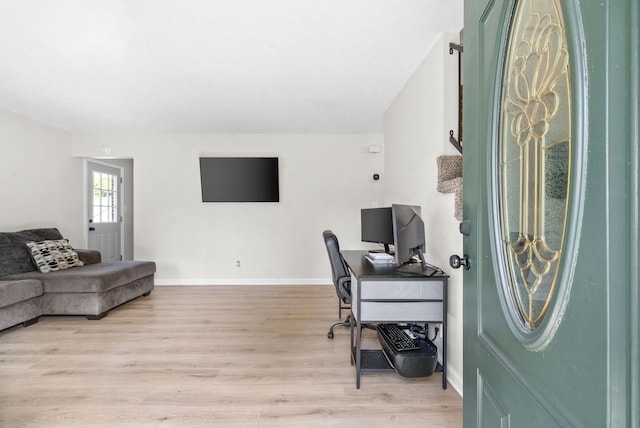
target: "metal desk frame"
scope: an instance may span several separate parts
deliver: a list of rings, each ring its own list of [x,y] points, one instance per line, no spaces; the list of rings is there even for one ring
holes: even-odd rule
[[[442,388],[446,390],[447,324],[447,299],[448,275],[442,270],[431,276],[410,275],[399,273],[395,265],[383,266],[374,266],[365,259],[366,251],[342,251],[343,256],[351,272],[352,279],[351,288],[352,293],[351,312],[351,359],[356,368],[356,388],[360,388],[360,374],[365,371],[383,371],[394,370],[385,357],[382,350],[361,349],[362,328],[365,323],[441,323],[442,345],[439,349],[442,361],[435,370],[442,372]],[[376,296],[363,298],[363,288],[370,288]],[[416,296],[408,294],[418,291]],[[362,316],[365,312],[374,314]]]

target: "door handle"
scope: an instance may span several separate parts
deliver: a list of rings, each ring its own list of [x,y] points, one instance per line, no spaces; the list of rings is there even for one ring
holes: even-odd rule
[[[457,269],[463,266],[465,270],[469,270],[470,268],[470,263],[469,258],[467,254],[464,254],[463,257],[453,254],[455,255],[451,255],[449,260],[451,268]]]
[[[95,227],[89,227],[89,231],[95,231]]]

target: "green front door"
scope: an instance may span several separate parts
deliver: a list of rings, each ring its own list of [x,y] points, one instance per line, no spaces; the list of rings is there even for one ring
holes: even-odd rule
[[[612,427],[640,426],[638,254],[638,129],[639,9],[637,0],[466,0],[465,5],[464,62],[464,216],[470,228],[463,241],[471,268],[464,273],[464,426],[503,427],[551,427],[555,426]]]

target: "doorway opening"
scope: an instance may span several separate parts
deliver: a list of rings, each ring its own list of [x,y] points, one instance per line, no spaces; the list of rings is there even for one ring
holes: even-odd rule
[[[101,251],[103,260],[134,260],[133,209],[133,159],[111,159],[107,160],[87,159],[86,164],[86,182],[85,186],[86,204],[86,248]]]

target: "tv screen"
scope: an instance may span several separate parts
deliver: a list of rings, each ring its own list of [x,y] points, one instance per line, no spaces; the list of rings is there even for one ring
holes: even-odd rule
[[[202,202],[279,202],[279,166],[277,157],[200,157],[200,166]]]

